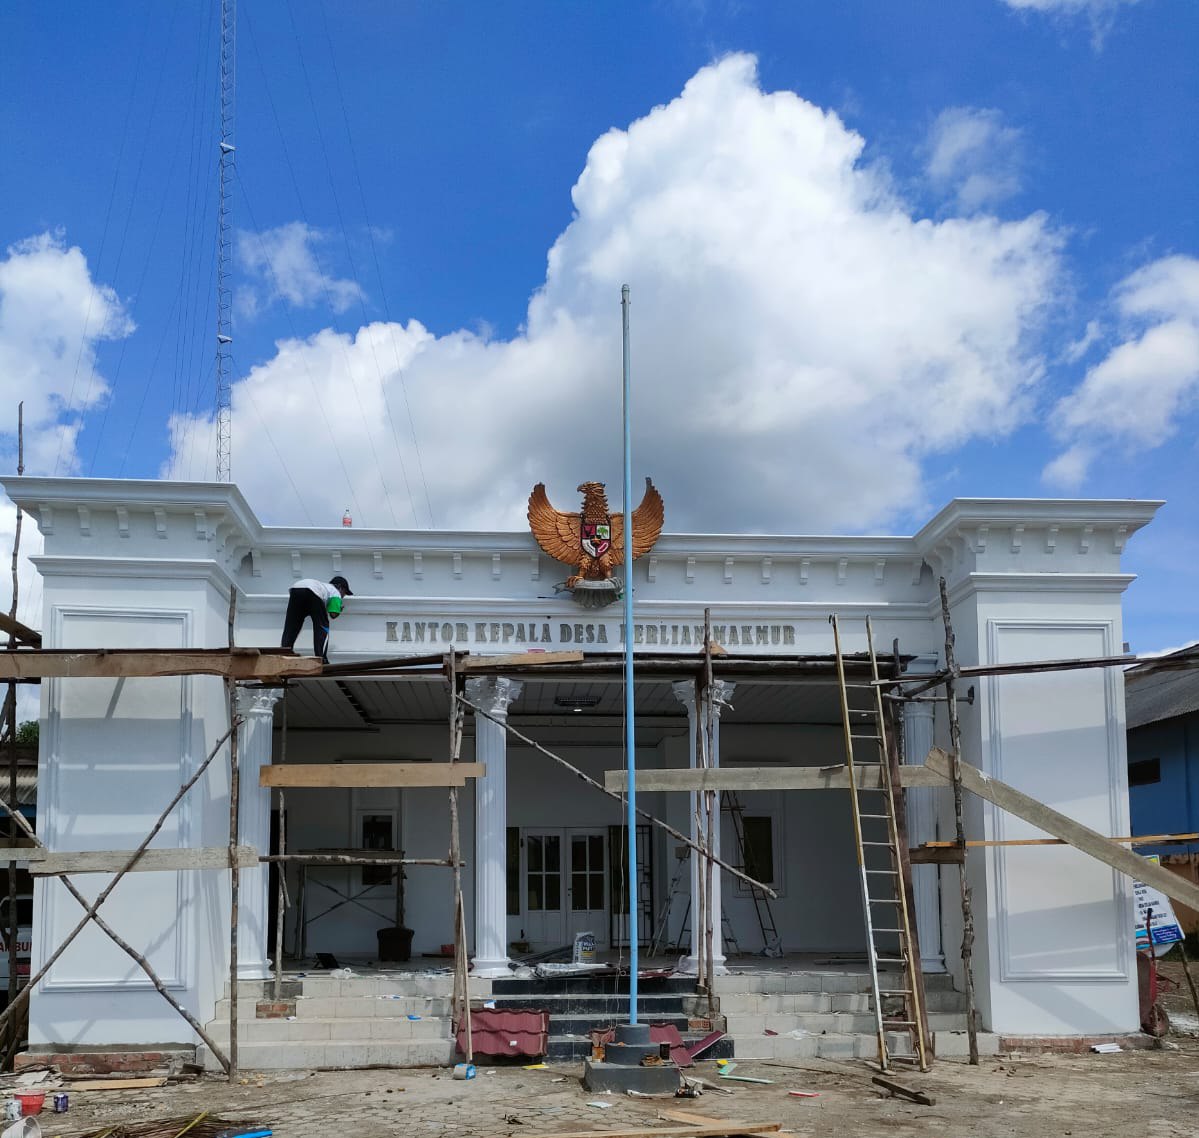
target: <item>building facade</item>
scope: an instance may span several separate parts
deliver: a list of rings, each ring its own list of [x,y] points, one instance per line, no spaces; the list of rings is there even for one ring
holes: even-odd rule
[[[701,652],[705,608],[722,649],[714,754],[723,766],[843,763],[837,689],[826,674],[780,682],[738,661],[828,659],[833,647],[828,616],[838,614],[849,651],[862,652],[867,614],[880,647],[896,643],[910,673],[935,670],[945,649],[937,581],[946,578],[960,662],[994,663],[1116,654],[1122,644],[1121,597],[1133,578],[1120,568],[1125,542],[1154,516],[1156,502],[955,499],[912,537],[820,537],[666,534],[632,569],[635,654],[649,665],[636,679],[638,769],[686,767],[695,762],[694,686],[670,667]],[[278,645],[288,587],[299,578],[345,575],[355,591],[332,634],[335,663],[456,650],[493,654],[573,648],[598,663],[624,650],[619,606],[586,610],[555,588],[570,570],[541,553],[531,534],[264,527],[235,487],[214,484],[21,478],[3,485],[42,530],[45,647],[223,647],[232,587],[237,589],[236,644]],[[548,949],[590,930],[605,950],[628,948],[621,807],[488,718],[470,715],[462,757],[485,763],[486,775],[462,794],[466,903],[477,975],[505,973],[515,946]],[[1096,1034],[1138,1028],[1130,882],[1071,848],[1001,846],[969,855],[976,919],[975,977],[983,1026],[1005,1034]],[[133,848],[228,725],[223,682],[208,676],[157,679],[47,680],[42,684],[38,832],[53,851]],[[1108,835],[1129,832],[1124,687],[1114,669],[981,679],[961,709],[964,759]],[[271,849],[275,803],[256,770],[281,758],[285,701],[287,762],[443,761],[449,757],[448,696],[440,675],[325,679],[241,689],[242,842]],[[847,792],[824,790],[740,795],[754,867],[780,893],[771,910],[784,953],[828,956],[865,950]],[[376,958],[378,930],[402,923],[413,930],[414,967],[435,966],[454,929],[447,869],[412,867],[399,899],[390,872],[369,867],[291,868],[284,942],[288,954],[330,953],[346,962]],[[150,960],[173,994],[202,1021],[210,1019],[228,970],[228,871],[130,874],[104,906],[109,921]],[[97,930],[86,929],[33,992],[29,1037],[35,1046],[178,1041],[187,1030],[136,966]],[[469,680],[468,699],[599,780],[623,763],[620,677],[603,671]],[[288,849],[402,849],[407,857],[445,858],[450,825],[445,790],[288,790]],[[639,830],[641,934],[677,948],[683,969],[694,963],[691,858],[659,829]],[[914,868],[924,967],[960,976],[957,867]],[[158,846],[222,846],[228,839],[228,764],[214,763],[155,840]],[[243,978],[266,977],[274,951],[268,868],[243,870],[239,962]],[[726,925],[719,957],[762,951],[767,939],[751,896],[731,877],[717,878]],[[35,898],[34,970],[79,919],[79,906],[54,880],[40,879]],[[922,788],[908,793],[912,843],[953,836],[949,792]],[[920,701],[904,709],[905,753],[914,762],[947,737],[943,704]],[[968,836],[1005,839],[1036,835],[1022,821],[967,798]],[[688,794],[640,794],[639,805],[685,832],[693,823]],[[726,855],[736,840],[725,817],[720,833]],[[93,897],[107,878],[79,878]]]

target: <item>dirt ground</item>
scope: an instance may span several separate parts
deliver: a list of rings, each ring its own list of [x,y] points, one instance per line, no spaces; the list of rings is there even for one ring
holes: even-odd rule
[[[908,1071],[896,1077],[936,1099],[931,1108],[888,1097],[871,1083],[869,1065],[812,1060],[738,1063],[736,1074],[773,1080],[771,1084],[731,1084],[731,1096],[708,1092],[693,1100],[645,1100],[591,1095],[582,1090],[575,1066],[540,1070],[481,1067],[474,1081],[454,1081],[447,1071],[392,1070],[248,1074],[236,1086],[214,1078],[146,1090],[71,1092],[71,1110],[63,1116],[44,1112],[38,1119],[46,1138],[70,1138],[119,1124],[193,1116],[205,1110],[266,1125],[280,1138],[442,1134],[463,1138],[665,1126],[657,1117],[661,1109],[681,1109],[720,1118],[779,1123],[790,1134],[896,1135],[906,1133],[999,1136],[1126,1136],[1131,1132],[1166,1136],[1199,1135],[1199,1037],[1173,1035],[1178,1050],[1129,1051],[1110,1055],[1035,1056],[987,1059],[978,1068],[943,1060],[926,1076]],[[715,1082],[715,1064],[701,1062],[696,1072]],[[794,1099],[788,1090],[818,1091],[818,1098]]]

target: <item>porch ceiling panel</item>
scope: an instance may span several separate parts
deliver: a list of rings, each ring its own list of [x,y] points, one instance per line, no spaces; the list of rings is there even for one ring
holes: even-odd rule
[[[445,681],[439,676],[429,680],[398,680],[391,679],[343,681],[346,689],[360,705],[369,720],[386,722],[409,721],[447,721],[449,712],[449,692]]]
[[[288,728],[305,729],[321,728],[328,729],[351,729],[365,726],[363,720],[342,692],[332,682],[310,681],[289,686],[287,696]],[[276,720],[281,715],[277,705]]]

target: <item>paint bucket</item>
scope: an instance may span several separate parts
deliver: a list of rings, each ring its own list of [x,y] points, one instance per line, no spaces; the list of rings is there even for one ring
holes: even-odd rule
[[[474,1079],[477,1073],[475,1065],[466,1063],[459,1063],[454,1066],[452,1076],[456,1080],[467,1080]]]
[[[14,1097],[20,1105],[23,1117],[39,1114],[44,1104],[46,1096],[46,1091],[14,1091]]]
[[[25,1117],[8,1125],[0,1134],[0,1138],[42,1138],[41,1126],[35,1117]]]
[[[593,932],[582,932],[577,934],[574,941],[572,961],[575,964],[594,964],[596,960],[596,939]]]

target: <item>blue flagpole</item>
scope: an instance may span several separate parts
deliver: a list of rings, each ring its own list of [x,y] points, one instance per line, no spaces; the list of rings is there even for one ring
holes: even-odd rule
[[[631,395],[629,321],[629,287],[626,283],[621,290],[623,353],[623,429],[624,449],[623,498],[624,520],[624,621],[625,741],[627,776],[628,908],[629,915],[628,924],[630,944],[630,1025],[638,1024],[638,987],[639,951],[637,870],[634,703],[633,670],[633,596],[632,573],[633,547],[631,433]]]

